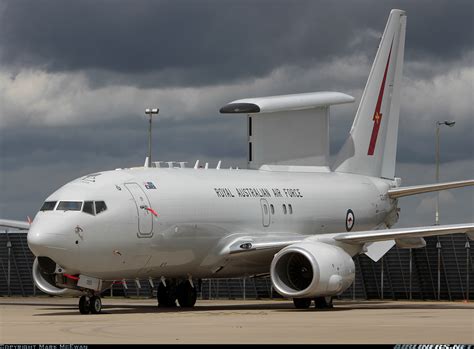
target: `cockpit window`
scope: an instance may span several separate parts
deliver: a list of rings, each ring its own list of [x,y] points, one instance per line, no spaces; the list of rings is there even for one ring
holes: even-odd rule
[[[40,210],[41,211],[47,211],[54,210],[55,204],[56,206],[57,201],[45,201]]]
[[[80,211],[82,206],[82,202],[80,201],[60,201],[56,209],[56,210],[61,211]]]
[[[93,215],[95,215],[94,208],[94,202],[92,201],[85,201],[84,204],[83,208],[83,212]]]
[[[96,214],[98,214],[106,210],[107,208],[107,207],[104,201],[95,201],[95,204]]]

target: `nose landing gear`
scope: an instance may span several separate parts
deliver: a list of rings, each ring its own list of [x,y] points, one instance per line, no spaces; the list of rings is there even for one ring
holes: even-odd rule
[[[101,313],[102,306],[101,299],[99,296],[93,296],[91,297],[84,295],[80,297],[79,304],[79,310],[81,314],[87,314],[91,313],[93,314],[97,314]]]

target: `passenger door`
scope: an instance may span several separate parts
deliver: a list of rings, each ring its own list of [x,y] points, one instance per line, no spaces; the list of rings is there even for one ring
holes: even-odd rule
[[[141,187],[136,183],[126,183],[125,186],[132,196],[134,200],[136,207],[137,211],[138,227],[138,237],[153,237],[153,214],[146,209],[150,207],[150,203],[147,196]]]

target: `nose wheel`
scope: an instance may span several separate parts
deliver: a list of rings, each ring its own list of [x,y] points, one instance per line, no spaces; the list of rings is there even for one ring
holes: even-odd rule
[[[101,313],[102,306],[101,299],[100,297],[96,296],[89,297],[89,296],[84,295],[80,297],[79,302],[79,310],[81,314],[97,314]]]

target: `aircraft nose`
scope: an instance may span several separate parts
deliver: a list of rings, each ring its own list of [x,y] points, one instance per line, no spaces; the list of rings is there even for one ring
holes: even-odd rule
[[[27,238],[28,246],[35,256],[40,256],[44,255],[42,253],[44,249],[47,244],[47,242],[45,238],[45,234],[41,234],[39,230],[32,227],[31,226],[28,232]]]
[[[35,221],[31,226],[29,231],[27,237],[28,246],[35,256],[45,256],[53,258],[53,256],[67,252],[68,248],[67,240],[65,235],[54,231],[54,227]]]

